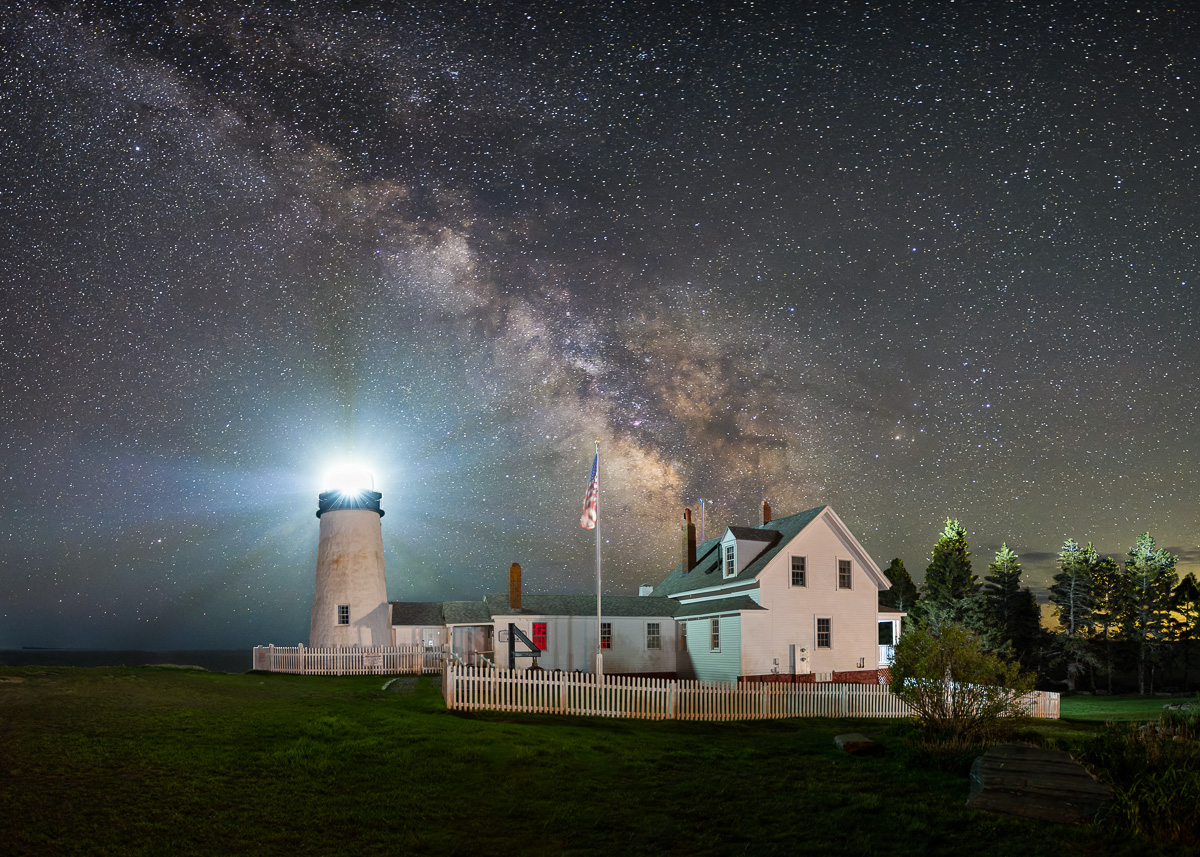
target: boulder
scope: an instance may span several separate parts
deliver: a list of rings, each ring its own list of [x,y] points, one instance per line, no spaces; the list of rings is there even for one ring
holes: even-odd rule
[[[845,733],[835,737],[834,741],[837,748],[856,755],[865,755],[874,753],[879,751],[878,744],[861,733]]]

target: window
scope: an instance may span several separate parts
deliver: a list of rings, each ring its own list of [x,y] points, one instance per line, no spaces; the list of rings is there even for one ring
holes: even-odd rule
[[[736,575],[736,543],[729,543],[724,548],[724,561],[723,576],[727,578]]]
[[[337,606],[337,625],[350,625],[350,605],[346,604]]]
[[[831,618],[816,618],[816,648],[831,648]]]
[[[601,649],[612,649],[612,626],[610,622],[602,622],[600,627],[601,631],[600,645]]]
[[[712,618],[710,626],[710,650],[717,651],[720,649],[720,622],[719,618]]]
[[[532,643],[540,650],[545,651],[547,647],[547,623],[543,622],[534,622],[532,625]]]
[[[878,645],[890,646],[894,644],[893,631],[893,625],[891,621],[880,621],[878,624]]]
[[[806,558],[802,556],[791,556],[791,587],[806,587]]]
[[[848,560],[838,560],[838,588],[848,589],[851,588],[851,562]]]
[[[648,622],[646,628],[646,649],[661,649],[661,627],[659,622]]]
[[[679,649],[682,651],[688,651],[687,638],[687,631],[688,625],[686,621],[678,623],[679,637]]]

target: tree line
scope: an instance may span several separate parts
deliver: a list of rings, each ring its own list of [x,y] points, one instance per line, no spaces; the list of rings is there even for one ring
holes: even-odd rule
[[[898,557],[884,570],[893,588],[880,594],[880,605],[908,612],[905,625],[936,628],[952,624],[964,627],[979,640],[983,648],[1011,658],[1047,679],[1053,674],[1064,674],[1067,690],[1074,692],[1085,676],[1096,691],[1098,680],[1112,693],[1114,673],[1136,671],[1138,693],[1153,692],[1155,680],[1168,669],[1181,668],[1185,690],[1200,628],[1200,587],[1193,572],[1179,579],[1176,557],[1157,547],[1150,533],[1141,534],[1121,562],[1110,556],[1101,557],[1092,544],[1067,539],[1059,553],[1049,597],[1061,627],[1056,633],[1042,628],[1040,609],[1030,588],[1022,585],[1022,569],[1017,555],[1003,543],[981,582],[973,570],[964,526],[950,518],[934,546],[923,584],[918,588]]]

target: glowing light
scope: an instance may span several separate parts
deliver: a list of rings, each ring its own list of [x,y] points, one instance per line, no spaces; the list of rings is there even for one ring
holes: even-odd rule
[[[374,483],[374,478],[368,467],[355,463],[346,463],[328,471],[322,481],[322,492],[335,491],[345,494],[357,494],[375,490]]]

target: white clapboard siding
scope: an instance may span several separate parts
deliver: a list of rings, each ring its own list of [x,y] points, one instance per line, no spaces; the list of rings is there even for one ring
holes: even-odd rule
[[[271,645],[254,647],[252,657],[253,669],[274,672],[313,675],[375,675],[426,674],[442,672],[447,646],[427,647],[420,645],[381,647],[288,647]]]
[[[803,717],[908,717],[913,711],[884,685],[850,684],[804,684],[683,681],[619,676],[598,678],[593,674],[534,671],[507,671],[467,667],[448,663],[443,675],[443,693],[450,710],[488,710],[638,718],[716,721]],[[1037,692],[1027,695],[1029,717],[1058,718],[1058,693]]]

